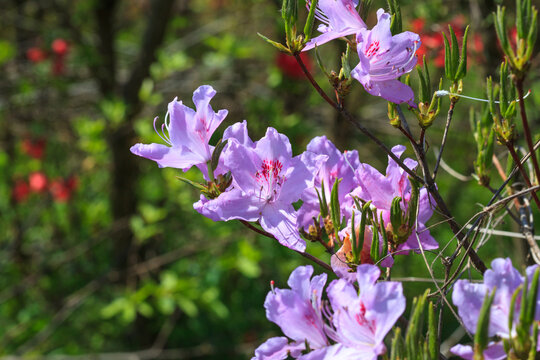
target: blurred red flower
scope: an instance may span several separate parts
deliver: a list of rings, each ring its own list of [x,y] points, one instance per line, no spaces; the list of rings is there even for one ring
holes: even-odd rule
[[[294,57],[294,56],[289,55],[278,51],[275,61],[276,66],[280,69],[283,74],[288,77],[294,79],[301,79],[305,76],[302,69]],[[311,71],[312,65],[311,60],[306,53],[301,53],[300,57],[308,70]]]
[[[412,31],[420,34],[422,43],[421,47],[416,51],[419,59],[418,64],[422,66],[423,56],[425,55],[430,63],[433,63],[436,67],[440,68],[444,67],[444,40],[442,32],[446,32],[448,40],[450,40],[449,32],[447,24],[434,24],[429,29],[425,28],[425,19],[421,18],[413,19],[410,25]],[[471,59],[481,63],[484,60],[482,52],[484,48],[483,42],[481,36],[477,33],[469,35],[473,38],[468,41],[468,48]],[[459,42],[461,42],[464,32],[466,24],[466,20],[464,16],[456,16],[449,22],[453,29]]]
[[[24,153],[36,159],[41,159],[43,156],[45,149],[46,143],[47,142],[43,139],[32,140],[27,138],[23,140],[22,145],[22,149]]]
[[[69,50],[69,46],[67,42],[63,39],[60,38],[56,39],[52,42],[51,47],[52,51],[57,55],[62,56],[66,55]]]
[[[43,172],[37,171],[38,172],[34,172],[29,175],[29,186],[31,191],[34,192],[43,192],[47,187],[47,178],[45,174]]]
[[[30,47],[26,52],[27,59],[34,63],[38,63],[41,62],[46,59],[46,53],[41,49],[37,47]]]
[[[28,184],[24,180],[18,179],[19,180],[15,180],[14,186],[12,190],[12,196],[15,201],[15,202],[19,203],[25,200],[28,196],[30,192],[30,188]]]
[[[73,176],[66,179],[57,179],[52,181],[49,187],[49,189],[52,195],[54,200],[57,202],[63,203],[69,201],[71,197],[73,192],[78,185],[78,179]]]

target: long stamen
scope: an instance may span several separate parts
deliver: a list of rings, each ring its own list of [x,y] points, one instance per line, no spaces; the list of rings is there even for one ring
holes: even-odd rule
[[[448,91],[444,90],[439,90],[435,92],[435,96],[437,97],[441,97],[449,95],[451,96],[455,96],[464,98],[483,102],[489,102],[489,100],[485,99],[477,98],[459,94],[452,93]],[[528,97],[531,93],[530,89],[525,96],[522,98],[524,99]],[[495,101],[493,102],[500,105],[500,101]],[[519,102],[519,99],[515,99],[514,101]],[[510,100],[509,103],[511,102]]]
[[[165,137],[161,135],[159,131],[157,130],[156,126],[156,122],[158,118],[159,117],[155,117],[154,120],[153,126],[155,131],[162,140],[172,146],[170,140],[165,139]],[[162,127],[163,128],[163,124]],[[163,129],[161,130],[163,131]]]
[[[162,124],[162,128],[161,128],[163,136],[171,145],[172,143],[169,136],[165,134],[165,124]]]

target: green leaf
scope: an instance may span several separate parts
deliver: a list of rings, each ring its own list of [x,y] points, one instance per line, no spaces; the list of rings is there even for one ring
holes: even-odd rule
[[[428,348],[429,356],[431,360],[435,360],[439,358],[439,354],[438,331],[438,324],[437,317],[435,314],[434,305],[430,301],[428,311]]]
[[[457,38],[453,29],[449,24],[449,28],[451,39],[451,60],[452,72],[454,76],[453,81],[457,81],[456,76],[457,70],[459,63],[459,50]]]
[[[465,30],[464,35],[462,39],[462,48],[461,55],[458,67],[457,69],[456,78],[455,80],[459,80],[464,78],[467,72],[467,43],[468,39],[469,25],[468,25]]]
[[[450,45],[447,38],[445,33],[443,31],[443,37],[445,49],[445,75],[448,80],[453,81],[454,78],[454,74],[452,66],[451,53]]]
[[[308,42],[311,38],[312,31],[315,18],[315,12],[318,2],[318,0],[311,0],[310,8],[309,11],[304,28],[305,42]]]
[[[176,177],[176,178],[196,188],[201,191],[205,191],[206,189],[204,186],[189,179],[179,176]]]
[[[11,60],[15,55],[16,53],[15,47],[9,42],[5,40],[0,40],[0,66]]]
[[[220,139],[216,145],[212,154],[211,164],[212,168],[212,171],[216,169],[219,163],[219,159],[222,152],[224,148],[227,144],[228,140],[222,141],[222,139]]]
[[[185,312],[185,314],[189,316],[189,317],[193,317],[197,315],[198,313],[198,309],[196,305],[193,301],[186,297],[182,296],[177,296],[176,300],[177,304],[181,310]]]
[[[271,40],[265,36],[259,33],[257,33],[258,35],[268,43],[276,48],[282,52],[286,53],[291,54],[290,50],[288,48],[281,44],[272,40]]]
[[[370,255],[372,259],[375,263],[379,261],[379,250],[380,246],[379,241],[379,234],[377,230],[378,229],[373,229],[372,234],[372,238],[370,251]]]
[[[479,358],[483,359],[483,352],[486,348],[488,343],[489,337],[489,327],[491,306],[493,302],[494,296],[496,292],[495,287],[491,293],[487,292],[486,293],[482,307],[479,315],[478,320],[476,331],[474,338],[474,357],[475,359]]]

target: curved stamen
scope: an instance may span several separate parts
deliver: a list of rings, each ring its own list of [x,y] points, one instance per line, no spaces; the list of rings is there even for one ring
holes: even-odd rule
[[[169,136],[165,134],[165,128],[164,130],[165,124],[162,124],[162,130],[161,128],[163,136],[163,137],[167,139],[167,140],[172,146],[172,143]]]
[[[153,126],[155,131],[162,140],[172,146],[170,140],[166,140],[165,137],[161,135],[159,131],[157,130],[156,126],[156,122],[158,118],[157,115],[154,119]],[[163,130],[163,124],[162,126],[162,132]]]

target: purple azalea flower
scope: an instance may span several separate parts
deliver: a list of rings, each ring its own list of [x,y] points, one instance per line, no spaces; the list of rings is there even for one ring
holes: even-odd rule
[[[507,359],[507,355],[501,342],[496,343],[491,341],[483,352],[484,360],[500,360]],[[472,346],[467,346],[459,344],[451,348],[451,352],[455,355],[459,356],[466,360],[474,360],[474,351]]]
[[[334,272],[337,276],[351,282],[356,281],[356,273],[352,270],[347,261],[347,255],[352,253],[352,247],[351,243],[352,239],[352,219],[349,220],[346,227],[338,233],[342,240],[343,244],[337,252],[331,256],[331,265]],[[366,226],[364,234],[363,245],[359,258],[360,264],[373,264],[373,260],[371,257],[371,247],[373,232],[373,226]],[[359,239],[360,233],[360,220],[362,215],[360,211],[354,209],[355,215],[355,229],[357,241],[362,241]],[[379,265],[383,267],[392,267],[394,262],[392,256],[387,256],[380,261]],[[381,255],[383,251],[384,241],[382,235],[379,233],[379,255]]]
[[[328,346],[329,342],[324,330],[325,326],[321,313],[322,307],[321,300],[323,289],[327,279],[326,274],[317,275],[311,279],[313,272],[313,267],[308,265],[299,267],[292,272],[287,283],[291,289],[275,289],[269,292],[264,303],[267,318],[279,326],[283,332],[291,341],[284,337],[275,337],[268,340],[256,349],[254,359],[260,360],[265,359],[286,359],[289,354],[295,358],[299,357],[308,344],[310,349],[318,349]]]
[[[484,283],[472,283],[466,280],[459,280],[455,283],[452,299],[465,326],[470,332],[475,333],[478,319],[486,293],[497,289],[495,295],[491,309],[488,336],[497,336],[504,339],[508,339],[515,336],[515,329],[509,329],[508,322],[511,300],[516,289],[523,284],[524,279],[517,270],[513,267],[510,259],[498,258],[492,261],[492,269],[488,269],[484,275]],[[501,342],[492,342],[484,352],[487,359],[501,359],[506,358]],[[457,345],[450,350],[455,354],[461,356],[466,359],[470,358],[472,350],[471,346]],[[537,301],[535,316],[536,321],[540,321],[540,296]],[[531,280],[537,265],[527,267],[527,276]],[[517,298],[515,313],[519,314],[521,301]],[[514,315],[514,325],[518,322],[519,316]]]
[[[417,63],[416,51],[420,46],[420,37],[416,34],[408,31],[392,36],[390,28],[391,15],[381,9],[377,10],[378,23],[372,30],[362,29],[357,36],[357,50],[360,62],[350,74],[357,79],[371,95],[379,96],[391,102],[398,103],[406,102],[415,107],[414,94],[411,88],[396,79],[402,75],[411,71]]]
[[[228,127],[224,132],[223,137],[223,141],[232,139],[248,147],[254,148],[256,143],[254,143],[248,135],[247,124],[246,119],[245,121],[236,123]],[[214,221],[220,221],[220,215],[207,206],[207,203],[211,200],[202,194],[200,196],[200,200],[194,203],[193,206],[195,210]],[[224,163],[224,156],[220,156],[217,168],[214,171],[214,175],[226,174],[228,171]],[[207,171],[206,163],[205,166],[200,168],[204,175]],[[233,183],[226,191],[232,190],[235,186]]]
[[[354,171],[359,165],[358,154],[356,150],[352,151],[347,151],[343,155],[325,135],[311,140],[307,147],[307,151],[317,154],[329,156],[318,171],[314,181],[314,186],[305,190],[302,195],[303,204],[298,212],[298,226],[307,230],[309,226],[313,223],[313,217],[317,218],[320,213],[320,206],[316,188],[320,194],[322,182],[324,183],[326,200],[330,201],[331,190],[334,184],[337,179],[342,179],[339,188],[339,203],[344,205],[345,196],[356,187]]]
[[[383,340],[405,309],[406,302],[403,292],[401,283],[395,282],[376,282],[380,275],[380,270],[374,265],[363,264],[358,266],[356,275],[360,291],[358,292],[351,283],[343,279],[334,280],[329,286],[327,291],[333,311],[331,318],[333,329],[327,329],[327,333],[337,344],[315,350],[298,358],[304,360],[328,360],[332,359],[355,360],[376,360],[377,356],[385,353],[386,349]]]
[[[407,174],[395,161],[388,157],[388,165],[386,171],[386,175],[381,174],[378,170],[367,164],[361,164],[356,173],[359,186],[350,194],[366,201],[372,201],[373,206],[382,213],[385,224],[390,224],[390,211],[392,202],[395,197],[402,197],[402,209],[404,210],[410,199],[411,186]],[[397,250],[419,250],[418,240],[420,241],[425,251],[426,250],[438,248],[438,244],[431,235],[425,224],[431,217],[433,213],[430,202],[430,198],[426,189],[422,188],[419,195],[419,210],[417,219],[418,227],[414,229],[408,239],[403,243],[398,246]],[[392,151],[397,157],[401,157],[406,148],[402,145],[392,147]],[[408,167],[413,169],[417,166],[417,162],[407,157],[403,162]]]
[[[201,207],[200,212],[204,215],[226,221],[233,219],[239,219],[247,221],[258,221],[263,229],[275,236],[281,244],[295,250],[305,251],[305,241],[301,239],[297,227],[297,214],[291,204],[298,200],[305,189],[313,185],[314,174],[311,170],[320,166],[325,157],[306,152],[293,158],[290,142],[285,135],[279,134],[274,128],[268,128],[265,136],[252,146],[246,146],[232,137],[223,153],[224,166],[231,171],[233,179],[233,188],[229,191],[222,193],[218,198],[208,201]]]
[[[323,44],[334,39],[353,34],[358,34],[361,29],[365,29],[366,25],[360,17],[356,8],[358,5],[358,0],[321,0],[318,2],[315,17],[324,24],[319,25],[318,30],[322,34],[310,40],[306,45],[302,51],[306,51]],[[308,1],[307,5],[309,10],[310,2]]]
[[[155,127],[156,117],[154,121],[154,127],[157,133],[169,146],[161,144],[136,144],[130,149],[133,154],[153,160],[161,167],[168,167],[179,168],[186,171],[193,166],[198,166],[206,173],[206,163],[211,160],[213,146],[208,145],[210,138],[215,130],[225,118],[228,112],[227,110],[220,110],[216,113],[209,104],[216,92],[210,85],[202,85],[193,93],[193,101],[196,107],[196,111],[184,105],[176,99],[169,103],[165,122],[162,126],[162,135]],[[164,134],[166,129],[168,134]]]

